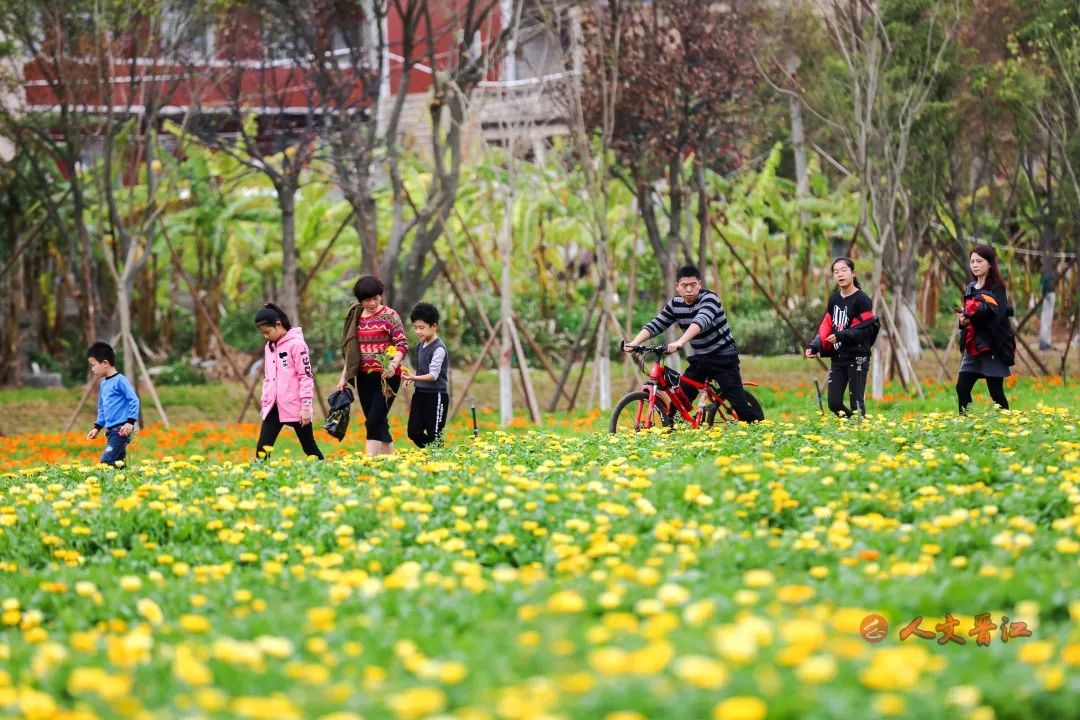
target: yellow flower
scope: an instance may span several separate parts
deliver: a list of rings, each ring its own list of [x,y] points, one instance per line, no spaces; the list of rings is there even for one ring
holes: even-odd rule
[[[759,698],[751,696],[735,696],[722,701],[713,708],[712,715],[712,720],[763,720],[767,713],[767,704]]]
[[[1018,653],[1018,658],[1023,662],[1031,664],[1040,664],[1046,662],[1053,655],[1053,644],[1048,641],[1033,641],[1024,643]]]
[[[786,585],[779,588],[776,594],[778,599],[783,602],[789,604],[796,604],[806,602],[812,599],[815,595],[814,589],[807,585],[797,584],[795,585]]]
[[[981,691],[978,687],[971,685],[959,685],[948,689],[945,699],[948,705],[965,709],[972,709],[976,707],[980,701],[982,696]]]
[[[417,719],[440,712],[446,707],[446,696],[441,689],[428,687],[418,687],[405,690],[389,698],[389,704],[394,713],[400,718],[407,720]]]
[[[128,575],[122,577],[120,580],[120,586],[124,591],[133,593],[141,589],[142,585],[142,582],[140,578],[135,576]]]
[[[136,607],[138,613],[153,625],[159,625],[164,621],[164,616],[160,607],[152,600],[148,598],[141,598],[137,603]]]
[[[804,682],[814,684],[819,684],[831,681],[837,674],[837,663],[831,656],[823,655],[811,656],[797,667],[795,673],[798,678]]]
[[[179,619],[179,625],[185,632],[194,633],[203,633],[208,632],[211,628],[211,624],[208,618],[202,615],[188,614],[183,614]]]
[[[632,668],[630,664],[631,657],[626,651],[616,647],[597,648],[588,655],[588,663],[595,671],[603,675],[617,675],[629,672]]]
[[[67,685],[68,691],[74,695],[85,694],[95,694],[106,700],[116,700],[129,694],[133,685],[133,679],[126,675],[112,675],[100,668],[81,667],[74,669],[69,677]]]
[[[770,571],[763,569],[754,569],[746,572],[743,577],[743,581],[747,586],[757,588],[765,587],[771,585],[774,581],[774,576]]]
[[[881,715],[890,716],[895,716],[904,713],[906,709],[906,702],[902,696],[890,693],[884,693],[875,697],[873,704],[874,709]]]
[[[201,686],[210,684],[213,679],[210,669],[196,657],[191,648],[185,645],[180,645],[176,647],[173,665],[173,674],[181,681],[191,686]]]
[[[561,613],[577,613],[585,610],[585,601],[575,590],[564,590],[555,593],[547,600],[547,609],[552,612]]]
[[[724,665],[716,659],[701,655],[687,655],[677,659],[673,665],[673,672],[679,679],[698,688],[709,689],[714,689],[724,686],[728,681],[728,674]]]

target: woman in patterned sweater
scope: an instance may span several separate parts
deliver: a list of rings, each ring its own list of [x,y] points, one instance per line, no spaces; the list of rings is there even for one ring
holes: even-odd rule
[[[394,310],[382,304],[383,283],[373,276],[361,276],[354,285],[353,293],[358,302],[351,306],[346,318],[342,335],[342,348],[345,364],[338,385],[339,391],[351,382],[355,388],[364,413],[367,438],[366,451],[372,455],[393,453],[393,440],[389,430],[388,414],[401,383],[401,364],[408,351],[407,337],[400,317]],[[390,361],[386,362],[388,348],[394,348],[397,352]]]

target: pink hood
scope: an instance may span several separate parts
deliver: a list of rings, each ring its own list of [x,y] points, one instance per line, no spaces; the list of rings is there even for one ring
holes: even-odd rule
[[[300,327],[293,327],[275,343],[267,343],[264,348],[264,378],[261,402],[261,416],[265,419],[275,404],[277,405],[280,422],[299,422],[302,409],[311,412],[314,386],[314,379],[309,356],[309,350]]]

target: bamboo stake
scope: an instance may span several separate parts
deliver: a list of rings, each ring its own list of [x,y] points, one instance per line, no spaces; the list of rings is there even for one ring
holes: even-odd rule
[[[563,390],[575,364],[581,343],[590,325],[592,317],[599,299],[599,294],[596,294],[590,302],[577,333],[574,341],[571,346],[570,355],[564,367],[563,372],[557,384],[556,390],[548,407],[548,411],[552,413],[556,410],[560,394],[564,394]],[[576,400],[576,390],[571,396],[568,409],[572,409]]]
[[[153,400],[157,411],[165,428],[169,430],[170,424],[151,377],[147,370],[140,350],[132,335],[128,332],[127,339],[131,346],[132,353],[136,359],[137,365],[144,377],[147,383],[148,389]]]
[[[510,333],[518,363],[518,368],[522,383],[527,404],[534,423],[539,426],[543,426],[543,421],[531,380],[525,356],[516,325],[512,318],[509,323]]]
[[[463,388],[458,393],[458,399],[447,418],[448,423],[455,417],[475,379],[485,359],[499,335],[498,331],[504,319],[500,319],[496,323],[473,367]]]

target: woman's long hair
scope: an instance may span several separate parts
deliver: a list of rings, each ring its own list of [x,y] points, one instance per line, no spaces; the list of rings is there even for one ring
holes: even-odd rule
[[[291,330],[291,325],[287,316],[281,308],[272,303],[267,303],[256,313],[255,320],[256,326],[265,327],[272,327],[277,324],[281,324],[284,330]]]
[[[855,274],[855,266],[854,262],[850,257],[842,256],[834,259],[830,267],[830,271],[834,268],[836,264],[842,262],[847,265],[853,274],[853,284],[858,289],[863,289]]]
[[[979,244],[973,247],[971,253],[978,255],[988,262],[990,266],[987,276],[985,287],[992,289],[1005,286],[1000,272],[995,250],[991,246]]]

